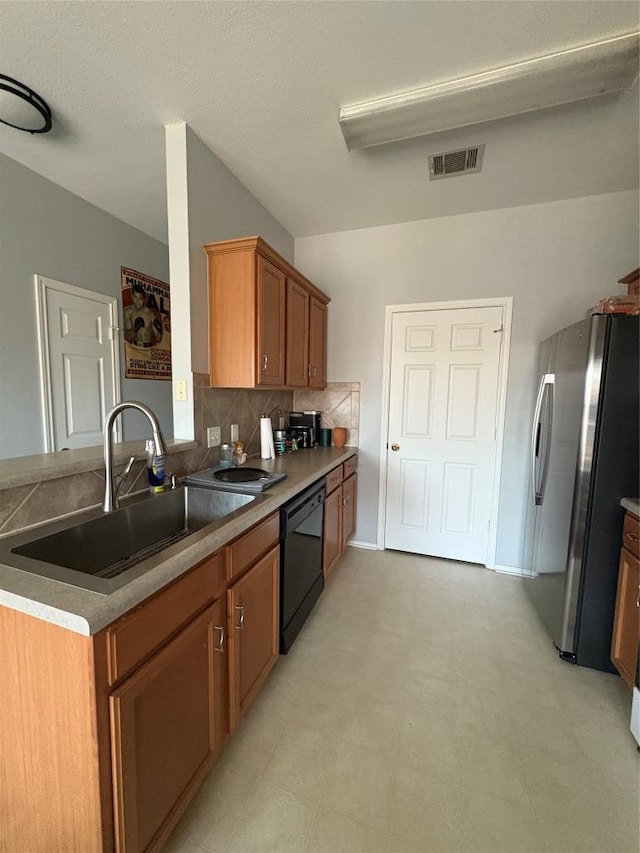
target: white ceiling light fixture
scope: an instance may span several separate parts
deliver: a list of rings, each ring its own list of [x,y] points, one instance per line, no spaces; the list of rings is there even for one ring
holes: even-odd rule
[[[349,150],[364,148],[467,126],[589,98],[630,88],[637,79],[640,33],[635,32],[458,79],[342,108],[339,117],[340,126]]]

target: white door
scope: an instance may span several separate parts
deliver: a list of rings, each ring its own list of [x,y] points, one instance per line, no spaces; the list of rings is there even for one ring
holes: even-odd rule
[[[106,412],[120,399],[118,357],[114,331],[117,327],[117,302],[115,298],[37,276],[45,420],[45,444],[47,450],[74,449],[102,444],[102,429]]]
[[[488,307],[409,311],[392,314],[385,543],[387,548],[484,564],[486,560],[493,495],[502,317],[502,307]]]

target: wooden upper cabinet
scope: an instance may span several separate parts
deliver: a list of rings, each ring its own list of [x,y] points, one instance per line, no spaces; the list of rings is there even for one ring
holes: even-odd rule
[[[304,287],[291,279],[287,279],[286,328],[286,385],[292,387],[307,387],[309,375],[309,307],[310,295]]]
[[[309,305],[309,374],[308,383],[309,387],[323,390],[326,386],[327,332],[327,305],[311,295]]]
[[[257,257],[257,326],[258,332],[256,376],[256,386],[282,386],[285,380],[284,361],[285,319],[285,275],[276,267],[260,256]]]
[[[326,306],[330,299],[258,236],[204,245],[208,260],[209,326],[209,369],[211,386],[238,388],[279,387],[297,388],[302,387],[325,388],[326,381]]]

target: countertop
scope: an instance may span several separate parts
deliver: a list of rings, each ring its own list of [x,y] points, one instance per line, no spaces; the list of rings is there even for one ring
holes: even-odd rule
[[[16,569],[0,562],[0,605],[22,612],[88,636],[93,635],[131,609],[265,518],[301,491],[357,452],[356,448],[346,447],[341,449],[317,447],[279,457],[273,460],[259,460],[259,466],[270,472],[284,472],[288,477],[261,494],[263,498],[238,518],[216,525],[216,529],[190,545],[189,538],[183,540],[184,547],[167,560],[157,556],[150,559],[158,564],[122,588],[108,595],[87,590]]]
[[[623,507],[637,516],[640,517],[640,498],[630,498],[626,497],[621,499],[620,503],[622,507]]]

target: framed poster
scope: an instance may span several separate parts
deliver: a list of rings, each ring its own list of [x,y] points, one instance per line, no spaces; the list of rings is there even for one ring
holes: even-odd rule
[[[125,378],[143,379],[172,380],[171,351],[170,297],[169,285],[130,268],[121,267],[121,289],[123,309],[123,316],[125,371]]]

